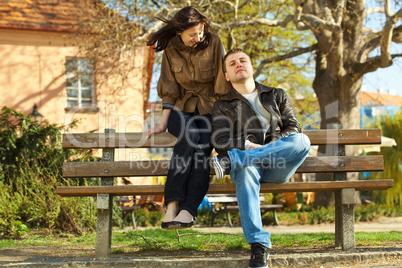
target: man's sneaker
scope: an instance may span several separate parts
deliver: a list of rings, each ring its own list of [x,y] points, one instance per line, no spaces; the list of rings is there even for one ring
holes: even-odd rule
[[[251,246],[251,256],[249,264],[249,268],[266,268],[269,266],[268,265],[267,261],[269,257],[268,248],[258,243],[252,243]]]
[[[225,153],[215,156],[213,156],[213,166],[218,180],[220,180],[224,177],[226,173],[230,171],[231,167],[230,168],[231,162],[230,164],[230,159],[227,153]]]

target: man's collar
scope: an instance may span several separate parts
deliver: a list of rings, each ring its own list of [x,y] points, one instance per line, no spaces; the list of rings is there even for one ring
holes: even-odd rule
[[[225,100],[230,101],[234,99],[243,99],[244,97],[232,87],[232,89],[229,93],[225,95],[220,98],[221,100]],[[267,87],[255,81],[255,87],[259,93],[269,91],[272,89],[269,87]]]

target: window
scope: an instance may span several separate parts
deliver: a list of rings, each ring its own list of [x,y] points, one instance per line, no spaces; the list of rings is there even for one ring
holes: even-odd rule
[[[82,58],[67,58],[65,63],[66,71],[66,79],[67,101],[67,107],[91,108],[95,108],[94,79],[94,69],[93,63],[86,59]]]

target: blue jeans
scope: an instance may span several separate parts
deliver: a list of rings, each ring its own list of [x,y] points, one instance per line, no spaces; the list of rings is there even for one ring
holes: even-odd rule
[[[165,204],[175,201],[179,201],[181,210],[187,210],[192,216],[197,217],[197,210],[209,188],[210,171],[209,158],[212,150],[211,139],[211,114],[199,115],[197,110],[193,113],[188,113],[176,110],[172,110],[168,120],[168,132],[177,137],[177,141],[174,148],[166,181],[164,194],[165,198]]]
[[[231,162],[231,171],[230,173],[231,179],[236,185],[236,190],[243,232],[248,243],[260,243],[267,247],[271,248],[270,233],[264,230],[261,218],[259,196],[261,182],[268,183],[280,183],[287,182],[306,158],[310,148],[310,140],[305,134],[297,133],[279,139],[275,141],[257,148],[246,150],[233,149],[228,152]]]

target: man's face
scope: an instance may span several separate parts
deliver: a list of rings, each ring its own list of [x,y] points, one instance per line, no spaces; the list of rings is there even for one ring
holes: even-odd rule
[[[233,83],[240,82],[247,79],[252,78],[254,73],[254,69],[251,63],[251,62],[250,58],[246,54],[242,52],[238,52],[230,55],[226,58],[225,63],[226,71],[225,76],[227,81],[229,81]]]

